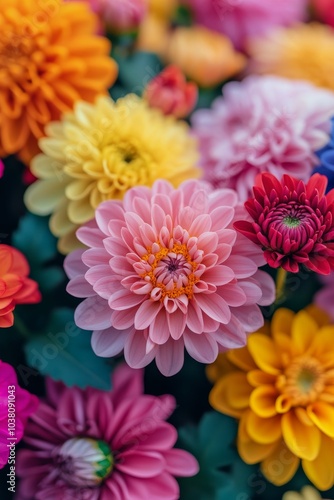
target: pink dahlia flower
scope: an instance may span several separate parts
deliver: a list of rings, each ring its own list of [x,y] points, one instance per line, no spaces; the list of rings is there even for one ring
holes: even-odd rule
[[[6,465],[10,456],[11,447],[7,445],[17,445],[22,438],[27,419],[38,408],[38,398],[27,391],[21,388],[18,384],[16,373],[12,366],[0,360],[0,469]],[[11,422],[14,417],[15,423]]]
[[[179,488],[174,476],[192,476],[198,472],[198,463],[192,455],[185,451],[173,448],[177,439],[177,432],[171,424],[165,422],[176,406],[174,398],[170,395],[158,396],[143,395],[143,371],[132,371],[127,365],[121,365],[114,372],[112,393],[90,388],[83,390],[75,387],[67,388],[61,383],[47,379],[47,399],[28,423],[25,434],[25,441],[29,447],[18,453],[17,471],[20,478],[19,500],[38,500],[178,500]]]
[[[253,221],[243,220],[234,223],[234,227],[253,242],[263,248],[265,258],[269,265],[274,268],[281,267],[287,271],[294,273],[298,272],[302,264],[311,270],[321,274],[329,274],[334,268],[334,189],[325,195],[328,179],[324,176],[315,173],[306,184],[287,175],[280,181],[271,174],[263,174],[257,179],[257,183],[253,190],[254,196],[244,204]]]
[[[196,22],[204,25],[210,29],[220,32],[228,36],[239,50],[245,47],[247,40],[251,37],[265,34],[276,26],[284,26],[293,24],[304,19],[306,15],[308,0],[282,0],[278,1],[274,0],[183,0],[183,2],[190,6],[194,13]]]
[[[288,174],[304,180],[308,180],[314,166],[320,162],[314,153],[329,142],[331,127],[330,119],[334,112],[334,94],[315,87],[308,83],[288,80],[270,76],[251,76],[240,82],[231,82],[223,87],[224,96],[217,99],[210,110],[199,110],[193,116],[192,121],[195,135],[199,141],[201,156],[201,164],[204,170],[205,179],[217,188],[228,187],[236,190],[241,200],[245,201],[250,195],[257,174],[266,171],[278,177]]]
[[[326,311],[330,317],[333,323],[334,321],[334,271],[330,275],[321,277],[321,281],[323,285],[322,289],[315,294],[314,301],[316,305]]]
[[[144,18],[148,10],[148,0],[83,0],[87,3],[89,3],[92,10],[99,15],[101,21],[114,31],[122,33],[137,29]]]
[[[177,190],[165,181],[157,181],[151,189],[140,187],[129,190],[122,201],[105,201],[96,210],[96,220],[77,230],[77,237],[91,249],[84,251],[77,251],[67,257],[65,267],[71,280],[68,286],[68,292],[77,297],[89,297],[76,308],[75,319],[77,326],[92,331],[92,347],[97,355],[107,357],[118,355],[124,349],[125,360],[133,368],[141,368],[155,359],[159,369],[166,377],[177,373],[183,366],[185,348],[191,356],[199,362],[212,363],[220,350],[243,346],[246,341],[246,333],[254,331],[263,324],[263,317],[257,304],[266,305],[274,301],[274,283],[267,273],[257,269],[266,262],[260,250],[232,228],[236,212],[243,208],[237,206],[237,194],[230,190],[214,190],[207,184],[196,181],[186,181]]]

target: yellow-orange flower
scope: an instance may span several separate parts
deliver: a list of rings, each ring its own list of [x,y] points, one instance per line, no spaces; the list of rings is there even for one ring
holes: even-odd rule
[[[303,487],[300,493],[299,493],[292,491],[287,492],[283,495],[282,500],[322,500],[322,498],[317,490],[316,490],[311,486],[306,486],[304,487]]]
[[[246,59],[241,53],[236,52],[230,40],[223,35],[209,30],[200,26],[193,26],[191,27],[180,27],[175,29],[171,34],[165,56],[166,60],[170,63],[178,65],[186,75],[188,77],[202,87],[212,87],[237,74],[245,67]]]
[[[71,110],[75,101],[82,99],[92,102],[97,94],[104,93],[115,80],[117,75],[117,65],[108,55],[110,51],[110,44],[107,39],[95,35],[98,20],[85,4],[77,2],[65,2],[61,0],[3,0],[0,6],[0,157],[17,152],[26,163],[38,151],[37,139],[44,135],[44,127],[49,121],[58,119],[62,113]]]
[[[163,19],[170,19],[176,11],[177,7],[178,7],[179,1],[177,0],[149,0],[149,9],[152,14],[159,17]]]
[[[196,166],[198,156],[196,141],[190,136],[188,125],[171,117],[164,116],[160,110],[150,108],[145,101],[129,93],[125,98],[119,99],[116,103],[109,97],[99,97],[94,105],[79,101],[74,108],[74,112],[64,115],[62,121],[49,124],[46,128],[47,137],[41,139],[39,144],[43,153],[34,158],[31,167],[32,173],[41,179],[30,186],[26,192],[25,201],[29,210],[40,215],[52,214],[50,221],[50,230],[60,239],[58,245],[60,252],[67,253],[79,246],[75,234],[77,228],[94,217],[95,210],[101,202],[110,199],[121,199],[129,188],[139,185],[152,186],[155,180],[162,178],[169,180],[175,187],[188,178],[199,177],[200,171]]]
[[[281,28],[271,32],[268,36],[251,41],[249,47],[249,52],[252,59],[251,70],[259,73],[272,74],[293,79],[301,79],[309,81],[318,86],[334,90],[333,56],[334,52],[334,30],[328,26],[316,23],[298,25],[288,28]]]
[[[328,325],[328,317],[313,307],[295,314],[287,309],[280,309],[274,314],[271,324],[271,333],[258,332],[250,335],[246,348],[231,351],[224,355],[232,366],[226,368],[226,364],[216,370],[209,369],[209,377],[215,380],[215,384],[210,394],[210,402],[215,409],[223,413],[240,419],[237,444],[239,453],[245,462],[251,464],[261,462],[262,471],[269,481],[277,485],[285,484],[293,477],[301,461],[305,473],[318,489],[325,490],[334,485],[334,470],[332,460],[334,450],[334,325]]]
[[[148,14],[140,25],[136,44],[137,50],[152,52],[156,54],[163,59],[165,55],[168,46],[170,34],[170,28],[168,20],[152,14]]]

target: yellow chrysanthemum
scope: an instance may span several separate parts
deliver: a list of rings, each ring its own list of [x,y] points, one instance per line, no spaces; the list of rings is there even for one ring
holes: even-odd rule
[[[267,37],[252,40],[249,45],[249,52],[252,58],[251,70],[263,74],[272,74],[288,78],[307,80],[320,87],[327,88],[334,91],[334,75],[333,71],[334,53],[334,30],[328,26],[316,23],[298,25],[288,28],[281,28],[271,32]]]
[[[303,487],[300,493],[299,493],[292,491],[287,492],[283,495],[282,500],[322,500],[322,498],[317,490],[310,486],[307,486]]]
[[[262,471],[269,481],[277,485],[285,484],[293,477],[301,461],[305,473],[318,489],[325,490],[334,485],[334,468],[332,462],[334,448],[334,325],[328,325],[328,317],[313,307],[295,314],[287,309],[280,309],[275,313],[271,323],[271,333],[258,332],[251,335],[245,348],[230,351],[225,355],[232,368],[219,361],[220,365],[214,364],[215,369],[210,368],[210,378],[216,382],[210,394],[210,403],[217,410],[223,413],[240,419],[237,443],[239,454],[246,463],[252,464],[260,462]]]
[[[116,102],[108,97],[99,97],[94,105],[83,102],[76,103],[73,113],[65,114],[61,122],[50,123],[46,129],[47,137],[41,139],[39,144],[43,153],[34,158],[31,167],[32,172],[40,179],[28,188],[24,199],[29,210],[40,215],[52,214],[50,221],[50,230],[59,238],[59,250],[63,253],[67,253],[79,246],[75,234],[79,226],[93,218],[95,210],[101,202],[110,199],[121,199],[129,188],[139,185],[151,186],[159,178],[168,179],[175,187],[186,179],[200,176],[200,171],[196,166],[198,156],[195,140],[190,136],[187,124],[165,116],[158,110],[149,108],[146,102],[134,95],[130,94]]]
[[[44,126],[51,121],[59,119],[62,113],[72,110],[75,101],[82,100],[93,102],[96,96],[105,92],[117,78],[117,66],[114,60],[109,57],[110,45],[108,39],[96,35],[97,18],[89,8],[81,2],[66,2],[62,0],[1,0],[0,5],[0,156],[18,153],[23,161],[27,163],[38,151],[37,140],[44,135]]]

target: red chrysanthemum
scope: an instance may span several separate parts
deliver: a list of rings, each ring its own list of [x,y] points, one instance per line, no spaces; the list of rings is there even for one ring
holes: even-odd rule
[[[249,199],[244,205],[254,221],[238,221],[233,225],[237,230],[264,249],[264,255],[269,265],[275,268],[281,267],[286,270],[294,273],[298,272],[301,263],[309,269],[321,274],[329,274],[334,268],[334,189],[325,195],[327,184],[327,177],[317,174],[313,175],[306,185],[301,181],[285,174],[281,182],[275,176],[266,173],[259,176],[253,189],[254,197]]]

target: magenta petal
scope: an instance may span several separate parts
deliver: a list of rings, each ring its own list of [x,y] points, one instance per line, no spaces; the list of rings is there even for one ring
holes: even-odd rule
[[[118,366],[115,369],[112,376],[113,386],[113,402],[115,406],[121,403],[121,401],[130,398],[134,398],[140,396],[144,391],[143,378],[144,374],[144,370],[134,370],[127,366],[127,365],[123,363]]]
[[[82,260],[82,256],[84,252],[84,249],[75,250],[65,258],[64,263],[64,269],[69,279],[76,278],[74,277],[82,275],[88,270]]]
[[[163,471],[165,467],[165,463],[163,458],[160,453],[152,452],[148,452],[136,450],[132,450],[121,453],[121,459],[116,466],[118,470],[135,477],[151,478],[159,474]]]
[[[188,477],[196,475],[199,471],[199,465],[196,459],[191,454],[186,451],[179,449],[170,449],[165,451],[164,456],[167,463],[167,471],[172,474],[178,477]]]
[[[129,477],[128,482],[129,495],[126,499],[137,500],[178,500],[180,497],[178,484],[174,477],[167,473],[163,473],[147,481],[145,478],[139,478]]]
[[[106,301],[98,296],[90,297],[80,303],[75,312],[74,318],[76,323],[79,327],[87,330],[102,329],[107,328],[111,326],[111,312]]]
[[[169,448],[173,447],[177,440],[178,435],[176,429],[170,424],[165,422],[161,422],[149,435],[145,436],[145,440],[140,444],[140,449],[152,449],[156,450],[163,451],[165,458],[165,453]]]
[[[193,334],[190,332],[186,331],[184,335],[184,340],[185,346],[187,350],[191,357],[200,362],[209,364],[216,360],[218,353],[218,346],[216,340],[209,334],[201,333],[203,334]]]

